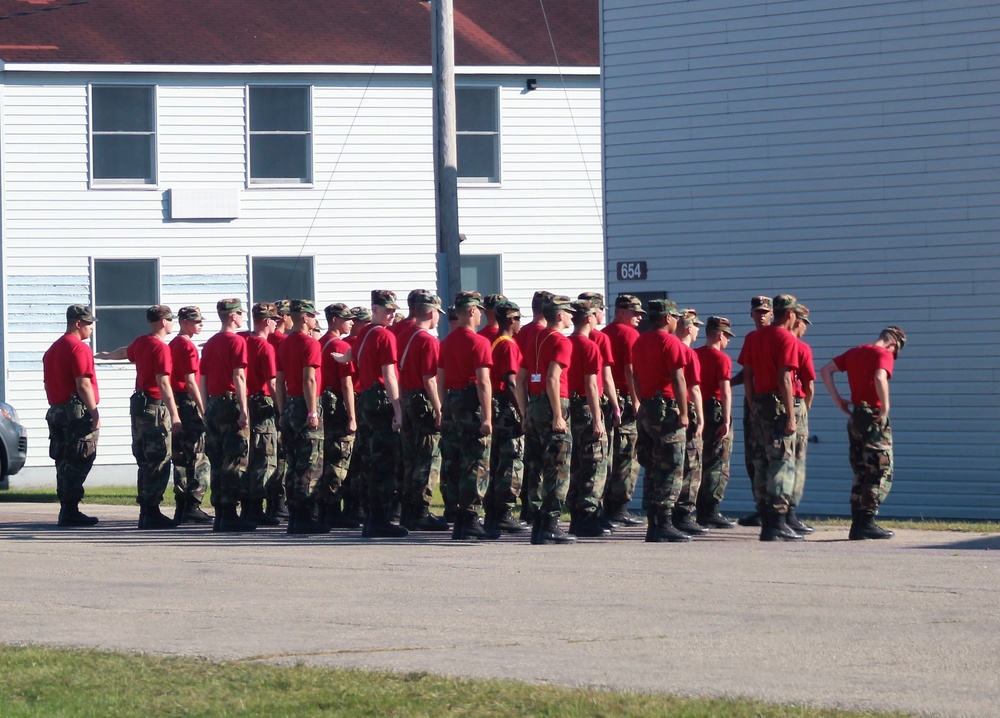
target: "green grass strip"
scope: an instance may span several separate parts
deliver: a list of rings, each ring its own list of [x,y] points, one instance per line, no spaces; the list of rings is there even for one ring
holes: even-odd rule
[[[218,663],[188,658],[149,657],[87,650],[69,650],[20,646],[0,646],[0,714],[6,718],[39,717],[91,717],[98,718],[175,716],[217,718],[266,716],[271,718],[342,717],[456,718],[465,716],[571,718],[597,717],[618,718],[665,716],[680,718],[849,718],[860,716],[903,717],[903,713],[865,713],[792,706],[774,706],[754,701],[681,699],[668,696],[554,687],[507,681],[460,680],[419,673],[399,674],[234,662]]]

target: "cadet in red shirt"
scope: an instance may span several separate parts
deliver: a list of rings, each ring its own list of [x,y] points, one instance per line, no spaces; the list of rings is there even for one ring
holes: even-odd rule
[[[452,540],[498,539],[500,532],[483,528],[478,513],[489,482],[490,451],[492,432],[492,387],[490,377],[492,358],[490,341],[475,333],[481,318],[481,296],[476,292],[461,292],[456,295],[454,304],[458,318],[458,326],[442,341],[438,379],[443,414],[441,443],[442,475],[447,487],[446,498],[456,517]]]
[[[720,513],[719,506],[724,497],[729,478],[732,443],[732,406],[731,373],[732,360],[724,352],[732,336],[731,323],[727,318],[714,316],[708,319],[705,345],[694,350],[698,357],[701,371],[702,414],[705,420],[702,466],[702,481],[697,500],[697,519],[699,524],[711,528],[732,528],[736,525]]]
[[[482,308],[485,318],[485,326],[477,332],[489,341],[491,346],[500,333],[500,329],[496,315],[496,307],[508,300],[503,294],[489,294],[483,300]]]
[[[613,433],[610,442],[609,474],[604,497],[604,514],[612,523],[626,526],[639,525],[643,522],[626,509],[632,498],[639,472],[639,464],[636,453],[638,430],[636,416],[639,406],[639,398],[635,388],[632,353],[632,347],[639,334],[637,328],[645,312],[639,299],[631,295],[623,294],[616,298],[614,320],[601,331],[609,339],[613,360],[611,371],[621,416],[617,425],[609,428]]]
[[[93,352],[85,342],[91,337],[96,319],[89,306],[74,304],[66,309],[66,331],[43,355],[43,373],[46,396],[50,407],[46,415],[50,440],[50,453],[56,465],[57,495],[60,502],[58,525],[65,527],[93,526],[99,519],[80,513],[79,504],[84,495],[84,484],[96,458],[100,421],[98,406],[99,397]]]
[[[440,298],[424,289],[410,294],[412,321],[397,337],[397,345],[400,355],[399,366],[401,399],[403,414],[401,437],[403,471],[401,495],[403,525],[410,531],[448,531],[448,521],[431,514],[429,509],[434,491],[441,479],[441,401],[438,386],[440,343],[435,334],[443,310]]]
[[[546,326],[521,344],[524,362],[518,373],[518,390],[526,395],[525,438],[525,477],[522,489],[522,501],[530,501],[533,510],[531,543],[535,544],[574,543],[577,537],[562,531],[558,523],[569,489],[572,436],[569,429],[569,390],[568,375],[572,354],[572,343],[560,332],[571,323],[571,301],[568,296],[552,296],[542,309]],[[535,483],[534,467],[541,468],[541,483]]]
[[[201,510],[201,503],[209,486],[211,469],[205,450],[205,407],[200,388],[200,357],[192,338],[201,332],[203,321],[199,306],[185,306],[177,312],[181,331],[169,344],[172,360],[171,384],[182,425],[181,429],[172,442],[173,477],[176,508],[174,519],[180,523],[212,523],[213,517]]]
[[[319,342],[311,334],[317,323],[315,306],[311,300],[297,299],[290,302],[292,328],[278,350],[279,368],[276,379],[282,406],[281,428],[284,438],[287,465],[285,493],[289,512],[287,534],[312,534],[329,532],[329,526],[312,519],[323,469],[323,446],[324,436],[319,404],[320,389],[322,385],[322,355]]]
[[[706,534],[708,530],[695,522],[692,516],[695,509],[702,480],[702,463],[704,420],[701,389],[701,372],[700,363],[697,355],[691,346],[696,339],[702,323],[693,308],[684,309],[684,316],[679,322],[675,333],[685,347],[685,380],[688,392],[688,407],[689,423],[686,433],[684,472],[681,490],[672,513],[672,523],[674,527],[692,536]]]
[[[641,401],[638,419],[642,428],[638,440],[647,443],[640,454],[647,457],[643,501],[643,506],[648,518],[646,542],[685,542],[691,537],[672,526],[672,513],[682,486],[686,432],[689,422],[687,385],[684,374],[686,355],[684,346],[673,333],[682,314],[673,301],[656,299],[646,303],[651,329],[638,337],[632,349],[633,367],[636,385]]]
[[[368,491],[367,483],[367,465],[370,432],[364,418],[360,402],[361,385],[356,362],[348,362],[353,371],[354,398],[357,429],[347,475],[347,484],[344,499],[344,512],[351,518],[361,523],[365,520]],[[357,345],[357,337],[371,324],[372,314],[368,307],[356,306],[350,309],[354,321],[348,336],[344,337],[344,342],[352,349],[352,355]]]
[[[755,328],[746,335],[737,362],[744,367],[749,363],[750,350],[756,337],[756,332],[766,326],[770,325],[773,319],[773,312],[770,296],[756,296],[751,299],[751,316]],[[758,450],[754,431],[751,423],[752,407],[752,392],[745,393],[741,423],[742,423],[744,447],[744,464],[751,483],[751,489],[755,493],[757,485],[754,480],[755,470],[754,457]],[[756,510],[750,515],[740,518],[738,523],[743,526],[759,527],[761,523],[759,514]],[[744,385],[744,373],[742,369],[730,380],[733,386]],[[754,493],[755,506],[761,498]]]
[[[811,322],[809,318],[809,309],[804,305],[800,304],[795,307],[796,321],[791,331],[797,340],[798,367],[795,373],[793,392],[795,400],[796,422],[797,429],[795,447],[795,483],[790,497],[786,523],[790,528],[798,533],[805,535],[814,533],[814,529],[800,521],[795,512],[803,496],[806,474],[806,459],[809,436],[808,415],[814,396],[816,376],[811,348],[802,338]]]
[[[166,305],[153,305],[146,310],[146,318],[151,332],[136,339],[129,345],[110,352],[100,352],[96,358],[114,360],[127,359],[136,365],[136,389],[130,400],[130,411],[132,427],[132,449],[138,463],[137,502],[140,507],[139,529],[159,529],[176,528],[177,522],[163,515],[159,508],[170,477],[171,434],[180,432],[181,424],[170,383],[172,365],[171,352],[164,339],[172,332],[174,315]]]
[[[756,331],[752,342],[745,342],[741,358],[744,368],[744,389],[752,404],[751,422],[754,433],[754,483],[761,523],[760,541],[801,540],[802,536],[789,528],[786,519],[795,480],[795,439],[797,424],[795,415],[794,378],[799,362],[797,342],[790,330],[796,322],[795,308],[797,301],[793,295],[781,294],[773,299],[774,323]]]
[[[827,389],[837,406],[851,417],[848,422],[849,454],[854,476],[851,494],[852,524],[849,535],[851,540],[892,538],[893,532],[876,525],[875,518],[879,508],[891,489],[893,476],[893,449],[889,413],[890,406],[889,383],[898,353],[906,345],[906,334],[897,326],[887,326],[874,343],[856,347],[835,358],[821,369],[820,374]],[[837,390],[834,378],[836,372],[846,372],[851,393],[850,403],[843,399]]]
[[[267,516],[281,520],[288,519],[288,513],[284,493],[285,478],[287,470],[282,432],[278,430],[277,435],[277,465],[275,470],[265,483],[265,491],[267,503]],[[273,302],[276,308],[278,316],[275,328],[268,337],[268,341],[274,349],[275,355],[276,371],[281,368],[278,364],[277,351],[292,325],[289,299],[280,299]],[[280,417],[281,407],[276,405],[276,414]]]
[[[205,343],[202,353],[202,392],[206,400],[206,449],[211,465],[212,502],[216,509],[216,520],[213,526],[213,531],[230,532],[253,531],[256,527],[256,522],[238,516],[236,506],[245,493],[244,480],[248,463],[249,445],[249,426],[246,376],[248,360],[246,339],[237,333],[243,322],[243,308],[240,298],[226,298],[218,301],[216,307],[221,326],[219,331]]]
[[[598,309],[592,300],[579,299],[571,303],[574,331],[570,338],[572,353],[568,376],[570,395],[570,425],[572,437],[571,477],[567,500],[571,514],[569,533],[581,537],[601,537],[611,535],[610,524],[604,521],[599,508],[607,475],[607,438],[604,413],[600,405],[604,384],[604,362],[600,346],[593,338],[598,321]]]
[[[275,526],[280,524],[276,506],[270,511],[264,511],[264,501],[268,496],[266,485],[277,470],[277,453],[278,439],[277,418],[280,409],[275,405],[276,354],[274,347],[269,340],[279,320],[277,307],[271,302],[260,302],[253,305],[251,313],[254,328],[245,335],[247,354],[246,383],[249,438],[249,451],[244,481],[244,492],[241,498],[242,510],[241,517],[261,525]]]
[[[321,402],[324,433],[324,466],[319,497],[319,520],[332,528],[359,529],[360,523],[345,513],[343,503],[347,498],[345,494],[348,470],[354,448],[357,429],[354,389],[355,366],[351,363],[339,364],[333,358],[334,353],[345,354],[351,347],[344,339],[351,331],[354,323],[354,315],[346,304],[336,303],[326,306],[325,313],[328,323],[328,332],[321,341],[322,361],[321,367],[322,385]]]

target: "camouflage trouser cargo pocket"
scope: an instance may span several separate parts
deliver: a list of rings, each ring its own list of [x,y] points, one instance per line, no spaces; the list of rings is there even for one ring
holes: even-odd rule
[[[858,510],[869,513],[877,513],[878,508],[891,489],[893,478],[893,457],[892,432],[888,419],[884,417],[880,420],[875,419],[873,409],[865,403],[855,407],[848,422],[848,430],[850,450],[850,460],[854,475],[851,497],[852,510]]]

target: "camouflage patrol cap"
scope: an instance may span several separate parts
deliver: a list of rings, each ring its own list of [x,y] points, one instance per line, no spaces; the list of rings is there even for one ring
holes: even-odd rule
[[[93,323],[97,320],[90,307],[86,305],[78,304],[69,305],[66,311],[66,315],[67,321],[82,321],[86,323]]]
[[[458,309],[466,309],[472,307],[482,306],[482,297],[480,293],[473,291],[461,291],[455,295],[454,306]]]
[[[254,319],[278,319],[278,312],[276,307],[273,303],[267,302],[258,302],[253,305],[251,312]]]
[[[442,302],[440,297],[426,290],[420,290],[420,292],[412,296],[412,304],[414,308],[418,307],[425,308],[432,308],[443,314],[445,311],[442,306]]]
[[[906,341],[906,336],[904,331],[899,326],[891,325],[882,330],[882,334],[888,334],[895,340],[897,347],[894,356],[898,356],[898,352],[905,347]]]
[[[809,318],[810,310],[805,305],[799,304],[794,307],[794,311],[798,319],[809,325],[812,323]]]
[[[239,298],[227,298],[217,301],[217,313],[221,315],[242,314],[243,310],[242,303]]]
[[[371,322],[373,318],[370,308],[357,306],[351,308],[350,311],[356,322]]]
[[[703,322],[698,318],[696,310],[692,308],[687,308],[683,310],[683,321],[685,326],[702,326]]]
[[[411,308],[415,306],[414,301],[417,296],[423,293],[432,293],[425,289],[413,289],[408,293],[407,300],[407,305]]]
[[[512,320],[521,318],[521,310],[518,304],[508,300],[505,300],[497,305],[495,311],[498,319],[508,319]]]
[[[328,321],[336,318],[343,318],[341,319],[353,318],[350,308],[344,303],[334,303],[325,307],[325,315]]]
[[[313,300],[303,299],[294,299],[290,301],[290,312],[295,313],[306,314],[312,316],[317,315]]]
[[[574,320],[579,320],[588,316],[596,315],[599,309],[590,299],[578,299],[570,302],[570,311],[573,316]]]
[[[772,311],[772,307],[771,298],[766,296],[760,295],[761,296],[756,296],[751,299],[751,311]]]
[[[279,316],[284,316],[290,314],[290,300],[286,299],[281,299],[274,302],[277,312]]]
[[[148,323],[154,323],[163,320],[174,320],[174,315],[169,306],[157,304],[149,307],[146,311],[146,318]]]
[[[495,310],[500,303],[508,301],[507,300],[506,296],[502,294],[490,294],[483,298],[482,305],[485,309]]]
[[[544,307],[550,300],[554,296],[553,293],[546,290],[539,290],[534,293],[531,305],[533,312],[537,312],[542,311]]]
[[[604,295],[598,292],[584,292],[578,295],[578,299],[590,301],[596,310],[601,310],[605,308]]]
[[[680,311],[674,301],[667,299],[654,299],[647,302],[647,311],[650,317],[661,317],[672,316],[678,318],[683,318],[683,312]]]
[[[563,295],[552,295],[549,299],[547,306],[552,308],[553,311],[560,311],[573,312],[572,301],[569,296]]]
[[[371,290],[371,304],[374,306],[381,306],[393,310],[400,309],[396,301],[397,298],[394,292],[387,290]]]
[[[179,309],[178,314],[178,318],[183,321],[192,321],[197,322],[204,321],[199,307],[195,306],[186,306]]]
[[[723,333],[731,337],[735,336],[731,329],[731,323],[728,318],[715,316],[710,316],[707,322],[707,332]]]
[[[640,299],[632,295],[626,294],[619,294],[615,301],[615,309],[625,309],[646,315],[646,311],[644,310]]]
[[[772,301],[773,309],[775,313],[793,311],[798,304],[797,298],[789,294],[778,294]]]

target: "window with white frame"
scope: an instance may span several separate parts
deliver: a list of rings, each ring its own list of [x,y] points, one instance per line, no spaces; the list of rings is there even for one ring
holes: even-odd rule
[[[280,299],[315,299],[314,264],[313,256],[286,257],[263,257],[255,256],[250,258],[251,278],[251,303],[264,302],[273,302]]]
[[[460,268],[461,286],[463,290],[477,291],[484,297],[489,295],[502,293],[501,260],[501,255],[460,255]]]
[[[311,95],[309,87],[267,86],[252,86],[248,88],[249,130],[249,178],[251,184],[310,184],[312,180],[312,128]]]
[[[155,92],[152,86],[114,86],[92,85],[91,90],[91,164],[92,180],[95,185],[114,185],[129,184],[156,185],[156,127]]]
[[[145,312],[147,308],[159,302],[158,262],[154,259],[95,259],[93,265],[94,313],[98,320],[94,327],[93,344],[95,350],[109,351],[130,344],[136,337],[149,332]]]
[[[459,87],[456,91],[457,146],[458,166],[458,176],[460,180],[493,183],[500,182],[500,168],[499,100],[497,88]]]

